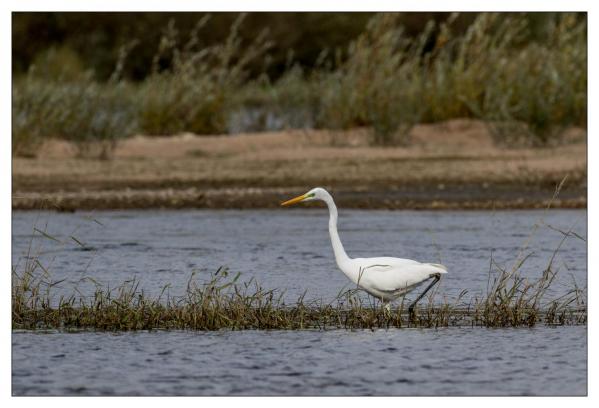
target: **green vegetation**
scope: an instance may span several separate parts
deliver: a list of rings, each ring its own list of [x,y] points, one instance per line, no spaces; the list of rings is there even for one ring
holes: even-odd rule
[[[138,116],[135,96],[130,91],[130,86],[124,83],[103,85],[84,77],[73,81],[50,82],[36,78],[33,73],[24,78],[16,79],[13,86],[13,153],[25,156],[33,156],[37,147],[45,138],[52,137],[63,139],[74,143],[81,157],[91,155],[106,158],[113,150],[118,139],[132,135],[138,128],[137,124]]]
[[[233,23],[229,34],[222,44],[198,49],[200,31],[207,22],[207,18],[202,19],[193,30],[187,43],[178,49],[176,40],[178,34],[174,25],[170,24],[161,40],[158,52],[154,57],[152,73],[138,88],[137,96],[140,107],[140,129],[145,133],[151,135],[166,135],[186,131],[200,134],[221,133],[226,132],[227,112],[231,111],[231,104],[234,103],[236,91],[241,88],[247,79],[247,65],[264,54],[270,45],[265,39],[265,31],[250,44],[243,46],[238,33],[244,14]],[[159,61],[164,54],[172,55],[172,68],[160,72]]]
[[[107,82],[97,82],[90,73],[76,74],[81,65],[75,57],[61,48],[38,57],[26,76],[16,78],[13,85],[13,153],[24,155],[35,154],[35,147],[46,137],[62,138],[76,143],[84,154],[99,144],[100,155],[107,157],[117,140],[136,133],[164,135],[186,132],[201,134],[219,134],[231,132],[233,115],[250,111],[258,113],[243,129],[264,130],[270,127],[268,118],[277,118],[277,127],[347,128],[365,126],[373,130],[372,144],[385,145],[409,144],[409,130],[417,123],[442,121],[460,117],[480,118],[487,123],[499,143],[511,145],[543,145],[559,142],[562,131],[571,126],[586,127],[586,93],[587,81],[586,16],[572,13],[521,14],[479,13],[466,28],[456,25],[457,13],[440,22],[431,19],[417,34],[406,34],[400,14],[379,14],[372,17],[361,34],[348,46],[333,53],[323,49],[310,69],[295,63],[291,53],[282,72],[274,79],[268,72],[272,43],[266,31],[249,41],[243,41],[240,32],[244,15],[234,20],[227,36],[219,42],[206,46],[201,40],[208,18],[201,19],[185,40],[172,22],[163,31],[148,74],[141,83],[123,79],[128,54],[136,47],[132,38],[121,49],[115,70]],[[261,63],[262,73],[254,72]]]

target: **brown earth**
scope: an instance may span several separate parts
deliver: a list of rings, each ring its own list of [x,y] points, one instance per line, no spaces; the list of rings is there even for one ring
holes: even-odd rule
[[[408,147],[368,147],[368,130],[362,129],[347,131],[287,131],[229,136],[198,137],[191,135],[168,137],[137,137],[121,142],[111,160],[78,158],[72,145],[56,141],[45,143],[37,158],[13,158],[13,209],[53,208],[60,210],[124,208],[263,208],[277,206],[280,201],[318,185],[329,189],[341,206],[367,208],[534,208],[546,206],[560,181],[567,176],[564,186],[553,205],[559,207],[586,207],[587,150],[585,132],[579,129],[568,131],[568,143],[557,147],[507,149],[496,146],[483,123],[470,120],[453,120],[442,124],[416,126],[412,132],[413,143]]]

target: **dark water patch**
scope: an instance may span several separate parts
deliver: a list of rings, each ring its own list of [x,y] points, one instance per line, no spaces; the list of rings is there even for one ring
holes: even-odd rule
[[[97,251],[98,249],[98,248],[90,246],[84,246],[80,247],[77,247],[72,249],[73,251],[78,252],[90,252]]]

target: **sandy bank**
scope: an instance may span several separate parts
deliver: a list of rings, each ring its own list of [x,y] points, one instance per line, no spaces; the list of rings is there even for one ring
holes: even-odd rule
[[[496,147],[483,123],[467,120],[455,120],[440,124],[417,126],[413,131],[413,144],[408,147],[371,147],[367,145],[368,131],[362,130],[337,132],[319,131],[289,131],[229,136],[198,137],[191,135],[151,138],[140,136],[121,142],[112,160],[77,158],[73,147],[63,142],[48,142],[35,159],[13,158],[13,209],[53,208],[65,210],[124,208],[262,208],[275,206],[284,198],[318,185],[331,189],[340,205],[347,207],[377,208],[535,208],[544,206],[563,177],[568,177],[556,206],[580,208],[586,206],[586,145],[582,131],[574,129],[570,132],[571,142],[560,147],[507,149]]]

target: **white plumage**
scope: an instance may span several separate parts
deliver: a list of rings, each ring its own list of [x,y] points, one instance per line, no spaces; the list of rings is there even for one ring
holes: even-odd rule
[[[378,257],[376,258],[360,258],[350,259],[346,262],[342,264],[338,264],[339,268],[349,277],[351,281],[372,295],[386,301],[392,301],[418,287],[436,274],[444,274],[448,272],[443,265],[426,263],[421,263],[413,260],[389,257]]]
[[[350,280],[360,288],[385,302],[390,302],[410,292],[428,280],[433,279],[431,283],[417,299],[411,304],[409,309],[412,313],[414,306],[433,285],[437,283],[441,275],[447,273],[446,267],[440,264],[428,263],[422,263],[413,260],[390,257],[360,258],[349,258],[344,249],[339,237],[337,229],[337,221],[338,215],[336,206],[331,195],[324,188],[315,188],[305,194],[282,203],[282,205],[289,205],[303,201],[320,200],[327,204],[330,216],[329,221],[329,231],[337,265]]]

